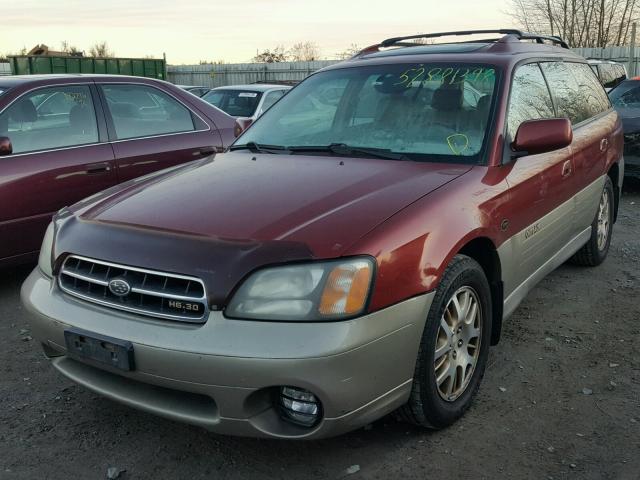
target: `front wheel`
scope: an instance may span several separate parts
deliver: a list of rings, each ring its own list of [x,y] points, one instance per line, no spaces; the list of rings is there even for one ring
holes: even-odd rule
[[[586,266],[596,266],[601,264],[605,259],[609,251],[612,235],[614,212],[614,194],[613,185],[610,178],[607,175],[596,215],[592,224],[591,236],[589,240],[571,259],[573,263]]]
[[[451,424],[465,413],[478,389],[486,366],[490,341],[492,316],[490,288],[483,270],[475,260],[463,255],[456,255],[445,271],[429,311],[417,358],[411,395],[408,403],[399,410],[399,418],[418,425],[434,428],[442,428]]]

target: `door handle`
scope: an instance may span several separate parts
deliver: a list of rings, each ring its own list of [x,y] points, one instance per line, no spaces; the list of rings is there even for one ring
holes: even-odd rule
[[[609,145],[609,142],[607,138],[603,138],[600,143],[600,151],[603,152],[607,150]]]
[[[562,176],[564,177],[568,177],[572,172],[572,165],[570,160],[566,161],[565,161],[562,168]]]
[[[99,163],[88,165],[86,169],[86,173],[90,175],[103,173],[107,172],[111,170],[111,167],[109,163],[105,162],[103,163]]]

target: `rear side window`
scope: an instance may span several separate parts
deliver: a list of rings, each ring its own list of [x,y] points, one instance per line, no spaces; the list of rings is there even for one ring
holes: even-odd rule
[[[545,62],[541,65],[555,101],[558,116],[570,119],[574,126],[608,109],[609,102],[602,87],[597,84],[597,80],[590,70],[588,65],[576,63],[554,62]]]
[[[195,127],[190,111],[183,105],[167,94],[155,88],[141,85],[103,85],[101,88],[105,96],[117,138],[122,139],[127,139],[193,131]]]
[[[536,64],[527,64],[518,68],[513,77],[507,121],[509,136],[514,139],[518,128],[522,122],[535,119],[554,118],[554,112],[553,103],[550,94],[539,66]]]
[[[578,84],[580,94],[586,107],[589,107],[590,116],[595,116],[610,109],[610,102],[602,86],[587,64],[577,63],[566,63]]]
[[[541,65],[546,78],[555,101],[558,116],[568,118],[574,125],[586,120],[591,117],[591,108],[585,98],[581,93],[579,84],[567,65],[562,62],[543,62]]]
[[[88,86],[63,86],[40,89],[22,96],[7,108],[0,116],[0,136],[10,137],[14,154],[84,145],[98,142],[98,130],[91,92]]]

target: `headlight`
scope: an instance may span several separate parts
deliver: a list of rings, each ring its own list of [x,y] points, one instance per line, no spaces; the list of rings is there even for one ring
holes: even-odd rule
[[[41,248],[39,256],[38,265],[40,269],[43,273],[49,277],[53,277],[52,268],[52,252],[54,236],[54,226],[53,222],[48,225]]]
[[[374,263],[372,258],[353,258],[335,261],[266,268],[251,275],[241,286],[232,299],[225,312],[229,318],[289,321],[316,321],[341,319],[356,316],[364,311],[368,299],[374,271]]]

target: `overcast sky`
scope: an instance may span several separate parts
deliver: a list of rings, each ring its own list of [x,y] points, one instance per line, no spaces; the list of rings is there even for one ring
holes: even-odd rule
[[[403,0],[399,1],[385,0],[189,0],[101,0],[0,0],[0,53],[14,52],[24,47],[31,48],[39,42],[57,49],[64,40],[86,52],[96,42],[106,40],[117,56],[136,57],[151,55],[159,57],[165,52],[169,63],[196,63],[200,60],[250,61],[258,49],[270,48],[280,45],[287,47],[299,41],[312,41],[320,46],[323,56],[333,57],[353,43],[363,47],[391,36],[456,29],[511,27],[512,23],[506,12],[510,0]]]

